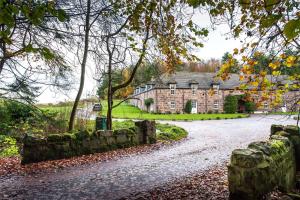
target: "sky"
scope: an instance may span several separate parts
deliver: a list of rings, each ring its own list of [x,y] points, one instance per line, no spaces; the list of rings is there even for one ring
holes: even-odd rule
[[[240,48],[243,44],[238,40],[231,38],[228,39],[226,35],[229,31],[229,26],[225,25],[220,25],[216,26],[214,30],[210,30],[208,37],[204,41],[204,47],[194,52],[199,58],[203,60],[207,60],[211,58],[221,59],[225,52],[232,52],[234,48]],[[49,88],[45,88],[43,93],[38,97],[38,103],[56,103],[60,101],[73,101],[75,98],[77,93],[75,89],[68,91],[64,93],[59,92],[50,90]],[[94,70],[91,63],[88,63],[87,67],[86,80],[84,89],[82,97],[83,98],[89,97],[90,94],[95,95],[97,88],[97,84],[93,77]],[[196,13],[193,17],[193,21],[197,24],[202,27],[210,27],[210,19],[208,14]],[[74,79],[77,79],[79,83],[79,77],[80,71],[74,73]],[[78,88],[79,86],[78,84],[73,87]]]

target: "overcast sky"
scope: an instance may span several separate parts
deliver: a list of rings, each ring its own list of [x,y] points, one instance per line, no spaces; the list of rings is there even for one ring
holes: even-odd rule
[[[210,32],[204,43],[204,47],[194,52],[200,59],[207,60],[211,58],[221,59],[225,52],[231,52],[235,48],[239,48],[242,46],[240,41],[232,38],[227,39],[225,34],[229,32],[229,29],[227,25],[218,25],[215,30],[210,30]],[[38,103],[53,103],[61,101],[65,101],[74,100],[76,94],[76,90],[71,90],[67,92],[67,95],[62,93],[58,93],[57,91],[51,91],[50,89],[46,89],[43,93],[38,99]],[[85,87],[82,98],[88,97],[88,94],[95,94],[96,90],[96,82],[93,78],[94,69],[89,64],[87,68]],[[193,18],[194,22],[203,27],[209,27],[210,23],[209,16],[206,14],[196,14]],[[78,75],[78,77],[73,77],[79,81],[79,73],[74,73]],[[73,87],[78,88],[78,85]]]

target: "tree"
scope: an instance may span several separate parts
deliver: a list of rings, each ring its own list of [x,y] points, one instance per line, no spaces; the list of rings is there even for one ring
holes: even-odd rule
[[[186,103],[184,111],[186,112],[184,113],[189,113],[190,114],[192,110],[192,101],[190,100],[189,99]]]
[[[155,103],[154,102],[153,98],[148,98],[144,100],[144,103],[147,108],[147,112],[149,112],[149,107],[150,109],[151,104]]]
[[[106,16],[98,23],[99,35],[103,35],[95,43],[97,46],[98,67],[102,69],[102,74],[106,75],[108,80],[107,93],[108,108],[107,115],[107,127],[111,130],[112,121],[111,110],[120,104],[113,105],[113,97],[116,92],[129,86],[132,82],[139,68],[143,66],[148,57],[152,57],[155,55],[150,55],[152,49],[157,51],[156,56],[160,57],[163,61],[163,65],[167,72],[172,72],[177,64],[181,62],[180,57],[184,57],[189,60],[195,60],[197,57],[189,53],[188,49],[192,46],[203,46],[197,41],[196,36],[203,36],[207,35],[207,29],[200,29],[189,19],[184,18],[182,12],[188,10],[184,8],[188,5],[181,1],[174,0],[170,1],[159,1],[153,0],[141,1],[137,0],[133,2],[124,0],[125,1],[112,1],[114,6],[112,11],[106,13]],[[130,75],[120,83],[113,85],[113,75],[116,70],[120,69],[123,71],[129,67]],[[183,9],[178,10],[179,6]]]
[[[299,14],[300,2],[292,0],[279,0],[249,1],[232,1],[224,3],[220,6],[224,16],[226,16],[234,37],[240,37],[244,34],[246,37],[244,47],[240,49],[234,49],[230,59],[222,65],[219,75],[223,80],[230,78],[229,74],[234,63],[234,59],[238,59],[238,57],[242,57],[240,64],[242,66],[239,71],[241,84],[240,88],[250,95],[261,93],[261,97],[260,102],[271,101],[271,106],[275,107],[283,104],[284,95],[290,91],[299,91],[300,87],[300,78],[298,70],[299,66],[300,42],[299,44],[300,30],[300,16]],[[290,99],[291,108],[295,110],[299,108],[300,94],[298,94],[292,99]],[[221,13],[212,11],[211,13],[216,20]],[[294,52],[293,55],[285,53],[290,51]],[[269,55],[264,52],[272,52]]]
[[[53,45],[52,40],[58,40],[56,31],[51,31],[49,28],[66,21],[68,18],[64,10],[60,9],[60,7],[52,1],[40,1],[36,0],[28,1],[14,1],[0,0],[0,88],[0,98],[11,98],[24,101],[31,103],[37,95],[37,92],[41,85],[64,87],[68,86],[68,82],[65,82],[66,78],[65,73],[70,70],[62,58],[58,53],[58,49]],[[45,81],[50,78],[50,81]]]
[[[229,95],[225,97],[224,105],[224,109],[225,113],[236,113],[238,108],[238,99],[237,97],[232,95]]]
[[[84,32],[84,47],[82,59],[81,64],[81,69],[80,84],[78,92],[72,108],[72,109],[69,122],[69,131],[72,131],[74,127],[74,124],[76,112],[82,93],[84,86],[85,77],[86,65],[88,56],[89,44],[89,34],[91,27],[90,21],[91,5],[91,0],[87,0],[86,5],[86,10],[84,11],[85,15]]]

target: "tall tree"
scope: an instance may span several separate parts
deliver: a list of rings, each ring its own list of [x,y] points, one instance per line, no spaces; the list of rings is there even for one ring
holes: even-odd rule
[[[107,13],[104,19],[98,22],[99,34],[103,36],[95,42],[98,46],[96,56],[98,59],[98,67],[102,67],[102,71],[108,78],[108,98],[107,127],[111,130],[112,120],[112,109],[119,104],[113,105],[113,97],[115,93],[121,89],[128,87],[134,79],[138,69],[142,66],[146,59],[151,60],[151,57],[161,58],[164,62],[164,65],[168,72],[172,72],[177,64],[181,62],[180,58],[184,57],[189,60],[195,60],[197,57],[189,53],[190,46],[203,46],[197,40],[196,36],[203,36],[207,35],[207,30],[198,28],[191,20],[191,15],[188,14],[188,4],[182,1],[175,0],[167,1],[145,0],[139,0],[131,1],[123,0],[121,1],[112,1],[114,9]],[[113,84],[113,74],[117,69],[121,69],[126,72],[125,68],[130,68],[128,78],[120,83]],[[155,55],[152,54],[152,49],[156,51]]]
[[[287,92],[292,91],[296,92],[294,97],[289,100],[295,110],[299,109],[300,99],[300,78],[299,69],[300,45],[300,15],[299,11],[300,7],[300,2],[292,0],[272,0],[250,1],[233,1],[222,4],[222,9],[226,16],[234,37],[245,37],[245,43],[242,49],[234,49],[230,59],[223,64],[219,74],[224,79],[230,78],[229,73],[233,65],[233,59],[237,59],[241,56],[241,69],[239,70],[241,82],[241,89],[246,89],[247,92],[255,94],[262,90],[262,96],[261,101],[271,101],[273,106],[280,106],[284,103],[283,98]],[[211,15],[218,16],[213,11]],[[288,53],[292,50],[292,54]],[[257,66],[260,64],[265,66]]]
[[[74,127],[74,125],[76,113],[77,108],[82,94],[84,86],[85,78],[86,65],[88,56],[89,44],[89,39],[91,24],[90,24],[91,4],[91,0],[87,0],[86,5],[86,9],[85,11],[83,7],[83,13],[85,13],[84,33],[84,47],[82,59],[81,64],[81,68],[80,83],[77,95],[74,102],[71,113],[69,123],[69,131],[72,131]]]
[[[30,103],[37,96],[37,91],[41,85],[67,86],[67,82],[61,82],[61,78],[65,79],[65,72],[69,70],[64,60],[58,53],[57,49],[50,41],[58,39],[55,31],[51,31],[48,29],[67,20],[67,16],[64,10],[60,9],[60,7],[52,1],[40,1],[36,0],[26,1],[16,1],[0,0],[0,98],[13,98],[17,100],[22,100]],[[52,81],[46,81],[47,76]]]

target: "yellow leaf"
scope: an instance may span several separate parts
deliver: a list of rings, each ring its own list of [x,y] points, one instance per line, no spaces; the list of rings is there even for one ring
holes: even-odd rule
[[[238,54],[238,49],[236,48],[232,51],[234,51],[234,54]]]
[[[274,71],[273,70],[272,75],[277,76],[278,76],[282,73],[279,71]]]
[[[288,56],[285,63],[284,63],[287,67],[291,67],[295,64],[296,58],[295,56]]]

